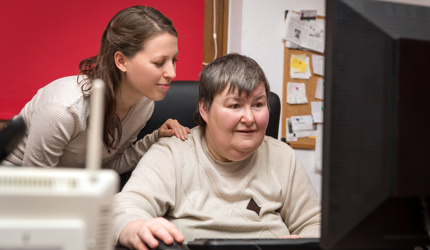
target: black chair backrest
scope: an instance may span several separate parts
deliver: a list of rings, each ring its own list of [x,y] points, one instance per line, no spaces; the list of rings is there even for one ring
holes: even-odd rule
[[[27,127],[25,122],[23,118],[21,117],[17,117],[8,123],[0,132],[0,162],[4,160],[9,154],[9,153],[13,151],[18,144],[20,143],[26,132]]]
[[[268,126],[266,131],[266,135],[270,136],[276,139],[278,139],[278,133],[280,120],[281,110],[281,104],[279,96],[275,93],[271,91],[268,100],[270,109],[270,113]]]
[[[138,137],[139,139],[159,128],[168,118],[176,119],[182,125],[191,128],[195,127],[197,125],[193,118],[194,111],[197,109],[198,103],[198,81],[173,81],[168,92],[163,100],[155,102],[154,112],[144,128],[140,132]],[[266,131],[266,135],[271,136],[278,139],[278,133],[281,107],[279,98],[277,94],[271,92],[269,97],[270,115],[268,127]]]

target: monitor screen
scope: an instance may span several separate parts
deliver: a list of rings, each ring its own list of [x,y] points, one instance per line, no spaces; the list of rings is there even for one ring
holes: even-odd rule
[[[430,123],[428,98],[430,93],[429,61],[430,57],[430,8],[384,1],[356,0],[326,0],[325,98],[324,111],[322,197],[322,221],[321,246],[326,249],[376,248],[407,248],[423,244],[430,245],[430,213],[430,162],[427,156],[430,152],[430,134],[426,130]]]

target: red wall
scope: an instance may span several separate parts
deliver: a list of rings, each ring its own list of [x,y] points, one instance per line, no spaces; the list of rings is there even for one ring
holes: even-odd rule
[[[102,34],[110,19],[120,10],[133,5],[145,5],[155,7],[171,19],[179,34],[178,42],[179,52],[177,66],[177,76],[175,80],[196,80],[198,73],[202,70],[203,46],[204,0],[75,0],[71,1],[55,0],[10,0],[8,1],[0,1],[0,57],[0,119],[9,119],[20,112],[23,107],[41,87],[60,77],[78,74],[78,64],[83,59],[97,54]]]

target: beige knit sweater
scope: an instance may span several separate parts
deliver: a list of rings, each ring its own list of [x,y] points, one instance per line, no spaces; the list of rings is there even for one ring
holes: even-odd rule
[[[187,241],[197,238],[273,238],[293,234],[309,237],[320,237],[320,202],[303,166],[297,159],[293,150],[286,144],[278,140],[266,136],[262,144],[256,152],[244,161],[227,163],[218,162],[208,151],[201,129],[196,126],[186,142],[175,138],[161,138],[142,158],[122,192],[117,194],[114,199],[114,233],[116,242],[124,227],[130,222],[137,219],[148,219],[163,216],[175,224],[185,236]]]

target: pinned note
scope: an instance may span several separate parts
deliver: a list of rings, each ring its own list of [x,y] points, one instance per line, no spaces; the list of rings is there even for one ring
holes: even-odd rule
[[[313,118],[314,122],[317,123],[323,123],[323,102],[311,102],[311,111]]]
[[[313,70],[314,74],[324,76],[324,56],[317,55],[313,54],[312,56],[312,60]]]
[[[316,86],[315,97],[316,99],[320,99],[323,100],[324,98],[324,80],[320,78],[319,79],[318,77]]]
[[[308,66],[306,62],[303,61],[298,59],[297,57],[293,56],[291,62],[291,67],[293,67],[293,68],[298,70],[299,71],[304,73],[305,71],[306,73],[307,66]]]
[[[317,18],[317,10],[301,10],[300,13],[300,20],[316,20]]]
[[[293,131],[306,130],[313,130],[313,117],[310,115],[306,115],[304,116],[292,116],[291,119],[292,127]]]
[[[287,103],[292,104],[304,104],[308,103],[308,102],[306,94],[306,87],[304,83],[298,83],[288,82],[287,85]]]
[[[289,118],[287,118],[287,135],[286,140],[289,141],[297,141],[298,138],[311,137],[316,136],[316,131],[317,127],[316,126],[313,122],[312,116],[308,115],[309,116],[293,116]]]
[[[323,124],[317,124],[316,138],[315,147],[315,157],[314,159],[315,169],[317,173],[321,173],[322,171],[322,163],[323,155],[322,157],[323,145]]]
[[[310,67],[307,66],[310,65],[310,58],[304,54],[302,55],[293,55],[290,60],[290,74],[292,79],[310,79],[311,75]]]

